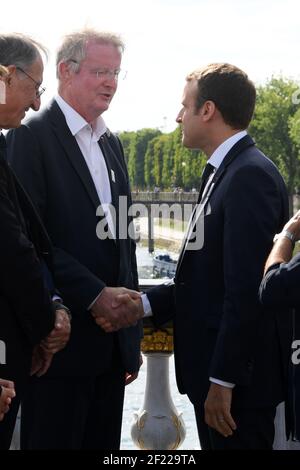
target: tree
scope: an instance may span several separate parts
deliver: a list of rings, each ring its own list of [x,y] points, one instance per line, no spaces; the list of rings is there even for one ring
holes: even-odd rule
[[[155,137],[161,134],[160,130],[154,129],[144,129],[136,131],[132,137],[131,135],[129,146],[128,144],[126,151],[126,156],[128,163],[128,170],[131,184],[133,188],[145,188],[145,157],[147,149],[148,143]],[[123,139],[123,134],[120,134],[120,138]]]
[[[266,85],[258,87],[257,92],[257,99],[254,117],[250,126],[250,132],[255,139],[257,144],[266,155],[273,160],[278,167],[286,182],[289,194],[290,210],[292,213],[293,207],[292,201],[295,189],[299,179],[299,156],[300,140],[296,133],[297,124],[294,116],[298,109],[297,105],[294,98],[298,87],[297,83],[289,79],[272,77]]]

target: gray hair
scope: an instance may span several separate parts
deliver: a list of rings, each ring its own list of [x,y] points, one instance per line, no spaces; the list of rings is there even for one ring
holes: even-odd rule
[[[122,53],[124,52],[125,46],[120,36],[110,32],[103,32],[92,29],[85,29],[81,31],[74,32],[64,36],[63,42],[57,52],[56,69],[57,78],[59,78],[59,64],[62,62],[69,62],[71,70],[75,72],[79,70],[81,62],[86,58],[86,50],[87,44],[91,42],[93,43],[107,45],[113,45]]]
[[[47,58],[47,49],[42,45],[36,41],[29,37],[21,34],[14,33],[12,34],[0,34],[0,63],[4,66],[14,65],[21,68],[26,70],[28,68],[41,56],[41,51]]]

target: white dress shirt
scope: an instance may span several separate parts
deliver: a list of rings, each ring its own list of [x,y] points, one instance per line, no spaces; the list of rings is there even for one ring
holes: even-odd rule
[[[109,177],[105,160],[98,142],[101,136],[106,132],[107,128],[101,115],[97,118],[93,127],[59,95],[54,98],[64,115],[68,126],[72,134],[76,140],[87,165],[92,178],[100,201],[105,214],[110,231],[114,239],[116,232],[112,216],[108,206],[112,203],[111,189]]]
[[[217,170],[219,168],[227,154],[236,143],[240,140],[247,135],[247,131],[244,130],[237,133],[230,137],[221,144],[213,153],[207,162],[214,166]],[[153,315],[150,302],[146,294],[142,294],[142,300],[144,312],[144,317],[148,317]],[[230,388],[232,388],[236,385],[234,384],[210,377],[210,381]],[[209,184],[210,178],[207,184]],[[206,187],[203,191],[205,192]]]

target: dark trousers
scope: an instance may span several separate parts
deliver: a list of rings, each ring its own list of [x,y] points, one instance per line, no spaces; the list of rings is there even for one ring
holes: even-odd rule
[[[3,421],[0,422],[0,450],[8,450],[10,447],[19,408],[21,399],[26,391],[26,388],[28,384],[28,378],[19,378],[10,376],[10,379],[14,381],[15,386],[16,396],[12,399],[9,410],[5,415]]]
[[[199,406],[194,406],[199,438],[202,450],[223,450],[246,449],[259,449],[272,450],[275,432],[274,422],[276,410],[276,407],[271,407],[248,409],[232,409],[232,416],[238,428],[233,433],[233,435],[225,438],[219,433],[207,425],[204,420],[204,405]]]
[[[18,411],[20,402],[18,395],[12,401],[8,413],[5,414],[3,421],[0,422],[0,450],[9,450],[11,443],[12,438],[15,425]]]
[[[81,449],[92,450],[119,449],[120,444],[124,391],[125,372],[123,368],[119,366],[94,378],[79,377],[75,378],[32,378],[26,396],[22,403],[21,416],[21,449],[33,450],[38,449]]]

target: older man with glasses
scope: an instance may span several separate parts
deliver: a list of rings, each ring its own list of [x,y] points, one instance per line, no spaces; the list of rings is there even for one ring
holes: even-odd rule
[[[125,291],[128,295],[123,314],[127,315],[130,307],[135,311],[136,305],[124,287],[137,290],[138,284],[134,240],[121,238],[118,221],[129,226],[128,208],[119,214],[119,196],[130,204],[131,197],[123,151],[119,139],[108,130],[102,115],[109,107],[117,89],[120,75],[123,44],[118,35],[90,30],[86,30],[65,36],[57,55],[58,94],[47,108],[9,136],[9,154],[11,163],[33,200],[55,246],[54,260],[59,289],[72,311],[72,328],[71,339],[64,352],[54,360],[46,375],[39,380],[31,379],[30,390],[23,404],[22,449],[119,449],[120,441],[124,386],[136,377],[139,369],[141,328],[139,324],[108,335],[97,325],[97,318],[106,311],[111,311],[117,295]],[[26,159],[21,158],[25,149]],[[115,221],[113,208],[118,217]],[[140,296],[132,291],[131,295]]]
[[[43,78],[43,63],[40,51],[44,51],[43,47],[29,38],[19,35],[0,35],[0,63],[5,66],[2,81],[5,86],[4,102],[0,105],[0,217],[1,223],[0,240],[0,339],[3,353],[0,360],[0,383],[2,392],[0,396],[0,428],[0,450],[9,448],[20,401],[26,392],[30,373],[40,376],[45,373],[51,362],[54,354],[64,347],[69,338],[70,328],[68,309],[59,302],[53,285],[52,274],[52,248],[46,232],[29,199],[6,161],[7,155],[6,142],[1,130],[18,127],[29,109],[38,110],[40,106],[41,85]],[[14,395],[13,385],[9,379],[14,381],[16,396],[11,402],[2,403],[10,390],[10,400]]]

